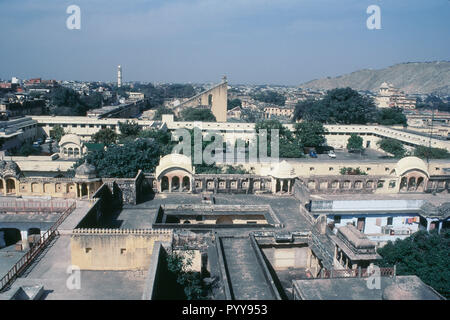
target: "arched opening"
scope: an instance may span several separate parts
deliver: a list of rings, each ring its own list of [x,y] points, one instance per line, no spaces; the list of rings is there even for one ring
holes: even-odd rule
[[[182,223],[185,224],[190,224],[192,223],[188,220],[186,220]]]
[[[169,189],[169,184],[168,177],[164,176],[163,177],[161,181],[161,190],[162,192],[170,190]]]
[[[3,228],[1,229],[0,230],[0,248],[7,247],[15,244],[21,240],[21,234],[19,229],[11,228]]]
[[[67,156],[67,149],[65,146],[63,149],[63,155],[66,156]]]
[[[416,179],[415,177],[411,177],[409,180],[408,187],[408,191],[415,191],[416,189]]]
[[[78,148],[74,148],[74,156],[77,157],[79,156],[80,152]]]
[[[287,180],[283,180],[282,189],[283,192],[288,192],[288,182]]]
[[[227,224],[233,224],[233,221],[231,217],[227,216],[223,216],[219,217],[216,221],[216,224],[222,224],[220,225]]]
[[[188,176],[184,176],[186,177],[183,177],[182,188],[183,186],[183,191],[190,191],[190,178]]]
[[[0,180],[0,193],[3,193],[4,191],[4,189],[3,180]]]
[[[180,181],[179,177],[176,176],[172,178],[172,190],[170,191],[175,191],[179,190],[180,186]]]
[[[276,181],[276,192],[280,192],[281,188],[280,185],[280,181],[278,178]]]
[[[407,187],[407,178],[405,177],[404,176],[401,180],[400,187],[400,191],[406,191]]]
[[[213,97],[212,94],[209,94],[208,97],[208,106],[212,106],[213,101]]]
[[[6,182],[6,192],[9,193],[15,193],[16,189],[15,184],[15,180],[11,179],[7,179]]]
[[[424,189],[424,179],[423,177],[419,177],[417,181],[417,191],[423,191]]]
[[[80,197],[84,197],[88,195],[88,190],[87,185],[86,183],[82,183],[81,188],[81,192]]]
[[[71,148],[68,148],[68,157],[72,157],[74,152],[73,153],[73,148],[69,147]]]

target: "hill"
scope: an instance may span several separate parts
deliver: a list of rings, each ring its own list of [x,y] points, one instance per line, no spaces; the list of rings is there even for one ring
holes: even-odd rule
[[[384,82],[392,83],[396,87],[409,94],[415,93],[426,94],[450,95],[450,61],[437,61],[435,62],[411,62],[398,64],[382,69],[375,70],[365,69],[357,71],[344,75],[333,78],[329,77],[311,81],[301,84],[300,87],[317,90],[321,89],[328,90],[341,87],[349,87],[355,90],[367,90],[375,92],[379,89],[380,85]]]

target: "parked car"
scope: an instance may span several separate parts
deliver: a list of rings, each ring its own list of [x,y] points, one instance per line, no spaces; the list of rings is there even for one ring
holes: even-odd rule
[[[334,151],[332,150],[331,149],[328,153],[328,156],[331,158],[336,158],[336,155]]]
[[[49,143],[53,142],[53,139],[49,137],[50,138],[46,138],[45,143]]]
[[[40,145],[41,144],[37,141],[33,142],[33,145],[31,146],[35,147],[39,147]]]
[[[309,154],[311,158],[317,158],[317,153],[315,151],[311,150],[310,150]]]

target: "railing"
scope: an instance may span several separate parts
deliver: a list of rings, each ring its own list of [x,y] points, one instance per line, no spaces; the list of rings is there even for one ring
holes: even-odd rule
[[[33,260],[46,246],[53,238],[57,234],[57,229],[66,218],[73,212],[76,207],[76,202],[73,202],[61,215],[55,223],[43,234],[41,236],[38,243],[32,245],[28,251],[8,272],[4,277],[0,279],[0,290],[4,289],[8,285],[19,275],[26,269]]]
[[[335,269],[329,270],[323,269],[319,277],[320,278],[339,278],[354,277],[352,278],[359,277],[368,277],[376,274],[376,269],[364,268],[366,269],[358,268],[356,269]],[[395,276],[396,272],[395,267],[391,268],[379,268],[379,276],[386,277],[391,276],[389,277]]]
[[[45,211],[56,212],[54,211],[61,212],[66,210],[75,202],[65,201],[32,201],[34,200],[20,201],[16,200],[12,201],[8,200],[9,201],[0,201],[0,211],[11,211],[15,212],[34,211],[40,212]]]

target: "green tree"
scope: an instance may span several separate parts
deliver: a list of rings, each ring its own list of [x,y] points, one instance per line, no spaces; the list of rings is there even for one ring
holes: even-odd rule
[[[420,231],[403,240],[398,239],[394,242],[389,241],[386,245],[378,249],[378,253],[384,258],[378,264],[382,267],[391,267],[396,265],[398,275],[416,275],[425,283],[432,287],[447,298],[450,298],[450,270],[448,266],[450,265],[450,232],[445,229],[439,234],[435,231],[429,233],[425,231]]]
[[[407,119],[405,115],[403,113],[402,109],[395,107],[391,108],[383,108],[378,111],[377,121],[379,124],[386,125],[400,125],[407,126]]]
[[[59,125],[55,125],[51,131],[50,129],[50,137],[57,141],[58,142],[60,141],[62,136],[65,135],[65,132],[63,128]]]
[[[41,147],[34,147],[32,144],[28,143],[24,143],[20,148],[17,153],[18,156],[22,156],[39,155],[41,152]]]
[[[204,109],[194,108],[190,107],[192,108],[188,108],[181,111],[181,117],[182,121],[198,121],[213,122],[217,121],[215,117],[209,109]]]
[[[363,138],[354,133],[353,133],[348,140],[347,147],[348,150],[362,150],[363,148]]]
[[[406,151],[403,145],[400,141],[394,139],[388,138],[383,138],[377,142],[377,144],[380,148],[386,152],[393,154],[395,158],[401,158],[405,156],[406,152]]]
[[[271,157],[271,148],[272,130],[276,129],[278,132],[277,138],[279,143],[279,156],[283,158],[298,158],[303,156],[303,146],[300,140],[297,136],[292,134],[282,123],[277,120],[263,120],[255,123],[255,130],[258,134],[258,140],[251,142],[254,143],[258,143],[258,155],[259,153],[259,138],[263,138],[267,139],[267,155]],[[261,130],[266,130],[265,133]]]
[[[328,91],[324,98],[320,100],[308,100],[297,103],[294,113],[294,120],[303,119],[303,120],[318,121],[322,123],[339,124],[366,124],[372,122],[376,122],[377,114],[377,109],[372,99],[361,95],[356,91],[349,88],[339,88]]]
[[[171,109],[167,108],[163,106],[162,106],[158,108],[157,107],[156,112],[154,118],[154,120],[162,120],[162,115],[167,114],[173,114],[174,116],[174,111]],[[174,118],[175,120],[175,117]]]
[[[91,152],[86,155],[76,163],[75,168],[84,163],[85,159],[89,163],[94,165],[97,169],[99,176],[103,177],[126,178],[130,178],[135,177],[137,173],[140,169],[149,172],[153,172],[159,161],[160,156],[163,155],[162,149],[158,143],[152,140],[146,139],[137,139],[123,145],[111,145],[105,150],[100,150]]]
[[[322,123],[315,121],[303,121],[295,124],[294,129],[295,134],[300,141],[301,144],[306,147],[318,147],[324,144],[326,140],[325,135],[327,132]]]
[[[275,91],[264,91],[253,95],[253,99],[263,102],[268,103],[272,103],[280,106],[284,106],[286,98],[281,94]]]
[[[116,142],[116,141],[118,137],[117,133],[113,130],[109,128],[105,128],[100,130],[92,136],[92,140],[97,143],[102,143],[106,145],[110,145]]]
[[[422,146],[417,146],[415,149],[414,154],[417,158],[418,157],[425,159],[448,159],[450,158],[450,154],[446,149],[438,148],[433,148]]]
[[[234,98],[236,99],[228,100],[227,103],[227,110],[230,110],[236,107],[241,107],[242,105],[242,103],[240,99]]]
[[[138,123],[134,121],[128,121],[128,120],[125,122],[119,122],[119,129],[121,133],[122,137],[134,137],[138,135],[141,129]]]

